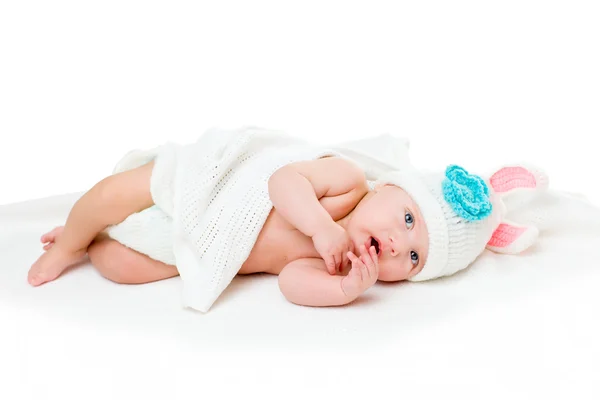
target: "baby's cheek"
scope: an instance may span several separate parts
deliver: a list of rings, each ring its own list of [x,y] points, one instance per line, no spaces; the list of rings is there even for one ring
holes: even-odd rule
[[[405,280],[407,278],[407,274],[403,271],[403,267],[397,263],[392,263],[389,261],[381,261],[379,264],[379,272],[378,279],[382,281],[392,282],[397,281]]]

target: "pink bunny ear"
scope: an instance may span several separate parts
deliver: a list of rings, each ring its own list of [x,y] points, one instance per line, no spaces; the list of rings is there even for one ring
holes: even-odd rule
[[[527,249],[535,242],[538,237],[539,233],[538,229],[532,226],[520,225],[505,219],[494,232],[487,244],[486,248],[497,253],[510,254],[517,254]]]
[[[489,184],[493,191],[501,197],[509,212],[527,203],[540,193],[546,191],[549,185],[549,180],[547,174],[537,167],[522,165],[507,165],[496,171],[488,180]]]
[[[522,165],[513,165],[511,166],[504,166],[494,173],[489,179],[490,184],[495,192],[501,194],[511,192],[518,189],[529,190],[536,190],[538,191],[545,190],[548,186],[549,179],[546,173],[535,167],[531,167]]]

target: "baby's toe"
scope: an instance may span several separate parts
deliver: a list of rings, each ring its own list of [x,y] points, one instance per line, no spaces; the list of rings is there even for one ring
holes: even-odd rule
[[[34,286],[38,286],[50,281],[54,279],[56,277],[53,277],[52,271],[33,271],[29,274],[28,279],[28,281],[30,285]]]
[[[30,270],[29,274],[28,275],[28,283],[33,286],[37,286],[41,284],[42,282],[42,277],[39,275],[41,275],[39,271]]]
[[[28,283],[34,286],[38,286],[45,282],[49,280],[51,271],[49,271],[48,265],[44,261],[48,259],[44,256],[48,254],[46,253],[32,265],[28,273]]]
[[[59,226],[61,227],[57,227],[41,236],[41,242],[43,243],[47,243],[55,240],[57,236],[61,233],[64,228],[63,226]]]

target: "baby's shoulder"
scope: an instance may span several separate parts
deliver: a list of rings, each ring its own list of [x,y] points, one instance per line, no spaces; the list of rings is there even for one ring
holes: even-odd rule
[[[315,175],[338,182],[343,181],[349,184],[359,186],[367,183],[365,171],[355,162],[348,158],[337,156],[330,156],[310,161],[312,170]]]

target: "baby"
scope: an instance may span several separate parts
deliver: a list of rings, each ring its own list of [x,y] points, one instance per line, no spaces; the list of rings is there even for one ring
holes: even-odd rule
[[[371,189],[362,168],[345,157],[325,156],[313,159],[291,162],[277,169],[268,179],[267,188],[272,207],[248,256],[238,269],[238,274],[266,273],[278,275],[279,289],[289,302],[307,306],[339,306],[353,302],[378,281],[426,280],[452,274],[468,266],[486,248],[499,252],[514,253],[524,250],[535,240],[537,233],[534,227],[520,226],[504,219],[507,210],[501,199],[513,191],[537,191],[546,184],[544,174],[518,166],[502,168],[486,181],[458,166],[451,166],[441,173],[421,173],[411,169],[390,172],[381,177]],[[29,269],[28,282],[35,287],[53,280],[88,255],[92,265],[107,279],[124,284],[141,284],[179,276],[178,266],[160,261],[127,247],[106,235],[106,228],[120,223],[133,214],[142,212],[155,205],[151,184],[155,161],[151,160],[145,164],[107,177],[95,185],[74,204],[64,227],[56,228],[40,237],[45,251]]]

